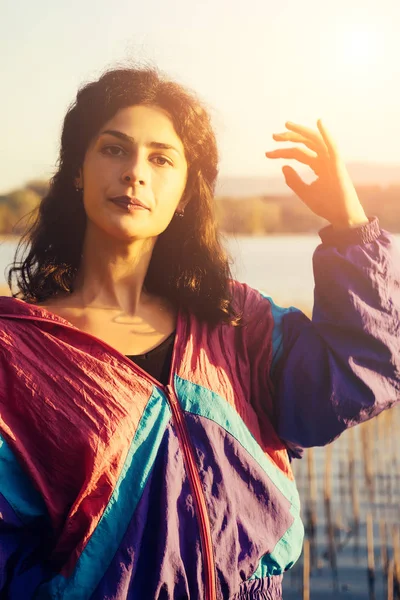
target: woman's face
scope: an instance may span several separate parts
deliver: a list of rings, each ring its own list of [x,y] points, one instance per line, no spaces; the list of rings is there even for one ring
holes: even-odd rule
[[[128,242],[137,239],[154,238],[166,229],[180,203],[187,180],[188,168],[183,145],[175,130],[171,120],[167,113],[160,108],[138,105],[119,110],[116,115],[103,126],[88,148],[80,175],[76,180],[77,185],[83,188],[83,201],[88,221],[88,226],[102,230],[106,234]],[[135,203],[135,198],[143,204],[145,208],[130,204],[114,202],[110,199],[122,196],[129,196]]]

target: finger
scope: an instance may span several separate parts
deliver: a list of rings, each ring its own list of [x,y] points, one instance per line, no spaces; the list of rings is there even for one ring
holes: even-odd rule
[[[271,135],[275,141],[288,141],[302,143],[315,152],[318,152],[319,149],[317,144],[313,141],[309,140],[300,134],[289,131],[275,134]]]
[[[324,140],[321,134],[312,129],[305,126],[293,123],[294,122],[286,121],[285,126],[290,130],[299,133],[308,139],[312,141],[317,145],[318,151],[324,155],[328,154],[327,148],[325,144]]]
[[[283,148],[270,151],[264,153],[268,158],[277,159],[281,158],[290,159],[294,159],[313,168],[315,167],[318,160],[318,155],[314,152],[303,148],[294,148]]]
[[[329,155],[336,158],[339,157],[339,151],[335,141],[329,131],[323,123],[321,119],[317,120],[317,125],[323,139],[329,151]]]
[[[285,178],[285,181],[288,186],[302,201],[305,196],[306,198],[308,188],[309,186],[305,183],[294,169],[287,165],[285,165],[282,169],[283,174]]]

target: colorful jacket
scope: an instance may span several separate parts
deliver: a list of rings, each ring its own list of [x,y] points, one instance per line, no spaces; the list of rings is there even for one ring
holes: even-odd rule
[[[315,303],[312,322],[296,308],[281,309],[268,297],[244,284],[232,282],[234,305],[243,313],[243,327],[222,324],[213,329],[191,316],[179,315],[169,387],[164,387],[113,348],[44,309],[13,298],[0,298],[0,597],[11,599],[119,599],[149,600],[280,599],[282,574],[300,557],[303,537],[299,500],[289,458],[301,454],[301,448],[329,443],[348,427],[365,420],[394,404],[400,397],[400,260],[390,235],[381,231],[375,219],[368,226],[334,235],[328,228],[321,235],[324,241],[314,253]]]

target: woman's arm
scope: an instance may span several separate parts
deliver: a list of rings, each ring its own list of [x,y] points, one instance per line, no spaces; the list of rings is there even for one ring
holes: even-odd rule
[[[339,435],[344,429],[371,418],[400,400],[400,256],[391,236],[381,231],[376,219],[358,229],[340,232],[327,229],[320,234],[324,242],[314,253],[315,299],[312,321],[299,311],[277,309],[272,304],[272,314],[279,315],[274,321],[274,361],[271,371],[274,390],[278,434],[293,448],[327,444]]]
[[[327,444],[348,427],[372,417],[400,400],[400,256],[391,236],[380,230],[377,218],[369,223],[335,142],[319,120],[317,131],[289,122],[285,124],[289,131],[273,136],[276,141],[298,142],[305,146],[266,152],[267,157],[295,159],[311,167],[318,178],[307,186],[292,168],[285,166],[283,170],[287,184],[313,212],[332,223],[320,233],[323,242],[314,253],[315,299],[312,322],[299,311],[283,311],[271,304],[274,317],[274,361],[271,377],[274,384],[275,407],[278,433],[292,448]]]

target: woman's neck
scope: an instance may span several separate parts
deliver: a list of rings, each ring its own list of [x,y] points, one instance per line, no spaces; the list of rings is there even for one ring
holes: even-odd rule
[[[130,243],[104,237],[88,232],[84,242],[81,263],[75,282],[73,295],[82,307],[118,309],[127,315],[135,315],[141,302],[146,302],[147,296],[144,290],[144,283],[150,262],[156,238],[134,240]]]

